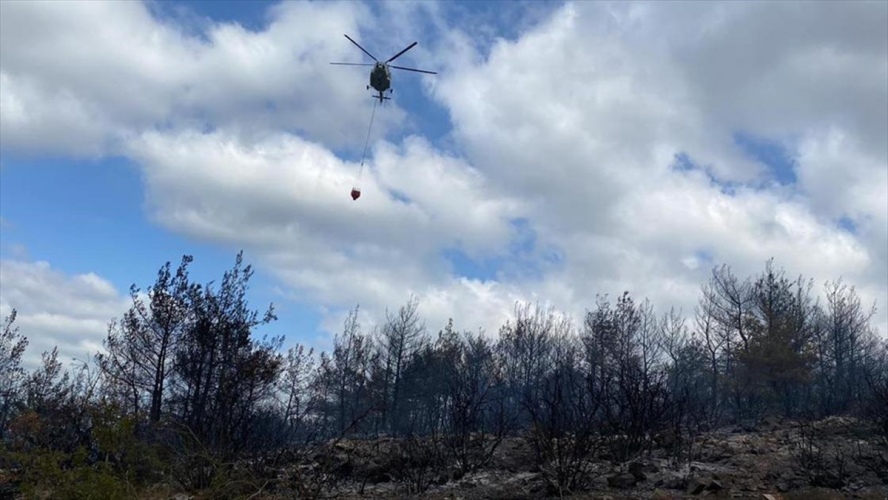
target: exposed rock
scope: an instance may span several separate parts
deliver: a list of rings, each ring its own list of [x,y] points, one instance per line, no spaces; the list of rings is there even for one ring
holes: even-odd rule
[[[640,462],[631,462],[628,467],[628,472],[641,482],[647,479],[646,473],[651,473],[651,474],[659,472],[659,468],[654,464],[647,464]]]
[[[690,495],[697,495],[705,491],[709,483],[698,478],[694,478],[689,481],[687,486],[686,493]]]
[[[392,478],[384,466],[378,464],[374,464],[365,471],[366,482],[370,484],[377,484],[390,482]]]
[[[630,488],[635,486],[639,481],[636,476],[630,473],[623,473],[621,474],[617,474],[607,477],[607,482],[609,487],[616,488]]]
[[[343,452],[351,452],[357,449],[358,444],[350,440],[342,440],[335,443],[333,447],[335,450]]]
[[[655,489],[650,498],[652,500],[670,500],[677,497],[661,489]]]
[[[659,447],[664,448],[671,448],[679,443],[679,439],[675,432],[671,431],[664,431],[656,436],[654,439],[655,444]]]
[[[765,418],[760,427],[765,429],[769,431],[775,431],[781,429],[784,423],[783,419],[769,416]]]
[[[686,491],[687,494],[692,495],[697,495],[702,493],[705,491],[718,491],[723,489],[722,485],[718,480],[712,479],[694,478],[689,481]]]
[[[824,472],[813,476],[811,483],[812,486],[816,486],[834,489],[841,489],[844,485],[844,481],[834,473],[830,472]]]
[[[678,476],[673,476],[666,479],[663,484],[667,489],[680,490],[684,490],[688,486],[688,482],[685,478]]]

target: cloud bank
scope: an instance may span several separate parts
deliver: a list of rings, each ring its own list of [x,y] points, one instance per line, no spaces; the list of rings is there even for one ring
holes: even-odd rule
[[[879,307],[876,327],[888,334],[888,3],[829,3],[575,2],[523,17],[519,33],[503,38],[454,21],[460,17],[449,4],[383,4],[375,9],[348,3],[286,3],[268,11],[268,24],[256,31],[225,23],[186,24],[154,15],[148,6],[136,2],[1,3],[0,98],[3,149],[33,154],[126,156],[141,167],[148,201],[146,218],[192,240],[245,247],[292,297],[325,311],[324,329],[338,330],[344,310],[359,303],[371,323],[416,293],[430,329],[438,330],[453,316],[457,327],[495,332],[518,300],[542,300],[577,315],[592,304],[596,293],[648,296],[660,310],[676,307],[690,313],[712,266],[727,262],[741,277],[760,272],[770,256],[789,272],[822,282],[842,276]],[[419,80],[428,102],[416,109],[385,108],[362,181],[363,197],[355,203],[346,196],[358,169],[354,154],[362,144],[370,103],[361,81],[330,70],[327,61],[355,59],[343,32],[377,42],[390,32],[393,46],[421,37],[416,54],[441,74]],[[414,132],[391,139],[417,113],[434,108],[450,119],[442,143]],[[50,272],[36,263],[3,261],[4,278],[17,290],[29,274]],[[761,161],[737,137],[746,136],[772,144],[785,160]],[[41,298],[8,292],[5,282],[2,303],[45,303]],[[485,263],[486,272],[470,272],[456,262]],[[393,25],[392,10],[412,22]],[[116,304],[113,292],[99,300]]]

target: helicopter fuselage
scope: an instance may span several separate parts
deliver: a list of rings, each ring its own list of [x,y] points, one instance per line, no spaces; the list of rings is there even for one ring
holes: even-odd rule
[[[370,75],[370,86],[379,92],[382,93],[388,90],[391,85],[391,75],[390,70],[386,64],[382,63],[376,63]]]

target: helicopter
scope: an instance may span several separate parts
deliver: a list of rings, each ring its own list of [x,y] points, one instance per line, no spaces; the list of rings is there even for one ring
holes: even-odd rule
[[[370,75],[370,84],[365,87],[369,90],[371,86],[379,93],[374,98],[378,99],[380,103],[391,98],[384,95],[387,90],[390,94],[394,91],[391,87],[391,75],[390,68],[429,74],[438,74],[435,72],[399,66],[389,64],[419,43],[416,41],[384,62],[380,61],[346,34],[344,36],[361,50],[375,61],[375,63],[358,63],[332,62],[329,64],[336,65],[367,66],[373,66]]]

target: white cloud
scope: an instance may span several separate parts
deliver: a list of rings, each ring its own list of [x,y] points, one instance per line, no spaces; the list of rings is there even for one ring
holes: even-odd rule
[[[503,219],[514,210],[515,202],[487,198],[482,179],[464,162],[435,153],[422,141],[408,139],[401,153],[384,143],[372,163],[368,164],[360,183],[364,197],[356,204],[347,195],[357,178],[359,165],[343,162],[323,147],[294,136],[280,135],[253,143],[223,131],[207,134],[192,132],[176,134],[147,133],[129,145],[128,153],[145,167],[151,212],[167,226],[198,233],[210,239],[240,242],[249,231],[253,243],[272,246],[293,243],[291,238],[301,236],[340,245],[382,245],[419,254],[437,249],[441,245],[462,244],[471,249],[493,249],[508,241],[508,232]],[[413,201],[400,202],[387,195],[387,190],[396,190]]]
[[[888,107],[888,39],[888,4],[877,2],[781,2],[776,4],[752,3],[726,4],[720,29],[711,30],[700,42],[679,52],[677,60],[691,81],[704,109],[722,126],[750,129],[767,136],[790,137],[811,128],[829,124],[852,130],[866,146],[866,152],[883,164],[888,162],[888,147],[883,139],[888,135],[888,122],[885,118]],[[661,6],[650,18],[650,24],[662,24],[661,14],[669,15],[668,9]]]
[[[11,146],[28,151],[39,151],[45,154],[66,153],[84,156],[96,156],[101,154],[105,131],[108,127],[89,105],[79,100],[67,89],[49,89],[44,82],[27,77],[13,78],[0,67],[0,108],[3,112],[0,116],[0,140],[5,148]]]
[[[500,41],[481,64],[468,57],[445,74],[433,92],[452,113],[457,138],[465,145],[474,166],[503,191],[537,201],[531,220],[545,241],[563,247],[567,268],[547,279],[569,283],[579,301],[589,302],[593,293],[626,290],[649,296],[660,306],[692,306],[712,264],[730,263],[740,275],[760,272],[766,259],[772,256],[791,273],[801,272],[820,282],[842,275],[861,284],[860,290],[881,303],[880,324],[885,323],[888,294],[885,287],[887,242],[883,236],[850,235],[839,229],[817,206],[838,205],[872,228],[885,226],[888,164],[879,149],[884,143],[888,90],[885,6],[856,7],[840,14],[838,6],[819,2],[801,7],[688,3],[677,9],[663,3],[624,4],[577,3],[566,6],[541,25],[514,42]],[[731,138],[737,131],[751,131],[799,148],[800,190],[798,194],[768,184],[766,167],[743,157]],[[751,182],[732,195],[698,171],[682,172],[669,168],[674,154],[685,152],[719,181]],[[840,135],[855,137],[858,148],[849,146],[836,156],[815,149],[824,122]],[[841,161],[841,184],[821,176],[823,192],[812,190],[819,165]],[[702,250],[715,261],[689,270],[684,264]],[[804,22],[786,19],[804,9]],[[614,15],[614,22],[601,22],[603,12]],[[765,56],[745,58],[747,49]]]
[[[197,239],[249,248],[296,298],[323,306],[326,326],[339,330],[342,310],[359,302],[371,321],[418,293],[430,328],[437,331],[452,315],[459,328],[496,330],[518,300],[541,300],[580,315],[597,293],[647,295],[660,310],[676,305],[689,313],[712,266],[727,262],[741,277],[760,272],[769,256],[786,269],[822,281],[843,276],[880,307],[877,323],[888,334],[888,193],[888,154],[885,150],[888,98],[888,7],[884,4],[776,3],[569,3],[508,39],[459,28],[437,4],[383,4],[384,19],[374,19],[366,8],[342,3],[285,4],[271,11],[268,28],[254,33],[235,25],[207,24],[204,39],[155,18],[139,3],[90,3],[82,9],[3,2],[3,144],[96,152],[119,129],[119,150],[143,167],[150,217],[170,230]],[[357,203],[347,197],[359,166],[333,154],[343,143],[362,144],[370,104],[361,82],[326,65],[329,60],[356,60],[360,55],[341,32],[397,51],[418,36],[433,40],[410,53],[442,73],[421,80],[429,95],[450,114],[453,149],[411,135],[397,143],[375,140]],[[745,156],[732,138],[739,130],[778,141],[796,158],[797,185],[782,188],[771,182],[769,167]],[[477,258],[500,257],[508,270],[492,280],[471,280],[453,273],[439,253],[454,246]],[[404,112],[388,107],[382,114],[384,128],[403,125]],[[44,101],[61,105],[58,131],[51,130]],[[514,246],[533,232],[536,247],[517,257]],[[699,168],[674,169],[677,153],[686,153]],[[836,225],[843,215],[858,225],[854,234]],[[560,256],[554,264],[541,261],[551,249]],[[528,223],[520,231],[509,222],[520,217]],[[35,42],[11,45],[12,36]]]
[[[815,131],[805,135],[798,148],[798,173],[800,186],[811,198],[812,208],[820,214],[833,218],[848,217],[852,219],[863,219],[869,216],[878,217],[882,227],[888,225],[888,196],[885,191],[888,186],[888,169],[875,158],[864,153],[858,140],[842,129],[833,128],[825,132]]]
[[[29,346],[23,358],[24,364],[29,368],[39,366],[41,354],[59,346],[59,360],[66,364],[73,359],[84,361],[102,348],[102,341],[106,335],[108,323],[115,317],[121,317],[129,306],[129,299],[122,296],[108,281],[93,273],[69,275],[52,268],[48,262],[32,262],[5,259],[0,261],[0,317],[7,317],[13,308],[17,310],[16,322],[22,335],[29,339]]]
[[[433,151],[423,140],[410,139],[399,149],[389,144],[381,144],[362,180],[362,198],[356,203],[347,196],[359,166],[341,161],[323,148],[295,137],[282,135],[252,145],[233,135],[219,133],[147,134],[132,144],[129,154],[145,167],[151,213],[164,226],[197,238],[247,246],[287,284],[301,292],[299,297],[344,308],[359,303],[375,313],[404,301],[410,294],[458,296],[483,292],[484,285],[452,278],[438,253],[444,248],[456,247],[478,256],[502,255],[513,233],[508,219],[517,213],[518,202],[489,196],[480,175],[462,161]],[[400,201],[387,193],[393,189],[409,201]]]

